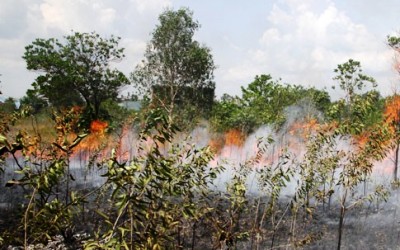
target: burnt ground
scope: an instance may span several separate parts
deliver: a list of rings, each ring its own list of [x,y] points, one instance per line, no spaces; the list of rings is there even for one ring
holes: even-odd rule
[[[400,243],[400,190],[392,190],[388,202],[367,202],[362,206],[356,207],[348,211],[346,216],[342,244],[342,249],[399,249]],[[337,249],[337,243],[339,206],[333,201],[330,211],[320,206],[315,208],[312,215],[301,213],[297,216],[295,241],[298,249]],[[239,232],[250,231],[248,240],[237,242],[236,249],[274,249],[294,249],[293,244],[290,244],[290,240],[293,236],[290,231],[292,221],[290,211],[285,214],[275,232],[271,228],[270,220],[266,218],[264,226],[258,230],[260,237],[258,243],[254,235],[254,208],[242,214],[240,218],[241,223],[235,230]],[[19,187],[5,187],[5,183],[14,177],[10,172],[4,174],[0,181],[0,233],[10,230],[17,230],[15,226],[21,222],[18,213],[22,212],[21,204],[27,201],[19,191]],[[85,212],[76,222],[76,238],[83,239],[93,233],[93,228],[98,227],[99,219],[93,209],[86,207]],[[197,226],[195,234],[195,243],[193,249],[212,249],[216,247],[212,232],[213,230],[206,221],[202,221]],[[37,245],[37,249],[67,249],[58,235],[52,238],[47,245]],[[90,184],[100,175],[96,174],[86,173],[82,180],[79,189],[87,190],[91,188]],[[288,203],[281,200],[278,205],[276,220],[279,220]],[[186,239],[184,249],[192,249],[192,239]],[[79,239],[68,249],[79,249]],[[254,206],[255,197],[251,197],[247,206]],[[223,203],[221,210],[226,211],[227,203]],[[9,249],[7,245],[3,245],[0,249]]]
[[[364,204],[364,206],[356,207],[348,211],[346,217],[343,238],[342,249],[399,249],[400,243],[400,214],[399,205],[397,199],[398,194],[394,192],[388,202],[374,203]],[[304,214],[298,216],[296,234],[297,249],[337,249],[338,219],[339,206],[332,205],[330,211],[323,211],[322,207],[317,208],[312,216]],[[258,243],[251,237],[244,241],[237,241],[236,249],[295,249],[289,242],[291,237],[290,232],[291,217],[288,213],[282,220],[280,225],[277,229],[274,236],[272,230],[268,230],[269,223],[266,223],[265,228],[261,233],[263,238]],[[200,223],[197,228],[194,249],[211,249],[215,247],[212,243],[212,239],[211,230],[207,228],[206,223],[202,224]],[[0,216],[0,229],[3,233],[10,225],[15,225],[18,221],[12,216],[17,210],[2,206]],[[42,244],[37,245],[31,249],[80,249],[78,240],[73,246],[67,247],[62,243],[62,238],[60,236],[52,238],[46,246]],[[254,220],[254,214],[243,214],[240,227],[236,228],[240,231],[250,230],[252,224],[248,221]],[[185,249],[192,249],[191,240],[186,243]],[[80,231],[76,237],[82,239],[85,232]],[[281,212],[287,204],[279,204]],[[0,249],[19,249],[5,246]],[[274,244],[270,241],[274,238]],[[86,231],[90,228],[85,227]]]

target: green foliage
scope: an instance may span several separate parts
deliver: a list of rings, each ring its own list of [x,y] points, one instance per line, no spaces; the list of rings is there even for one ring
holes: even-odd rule
[[[400,48],[400,37],[396,36],[387,36],[387,44],[394,49],[397,50]]]
[[[101,103],[110,98],[116,99],[119,88],[127,84],[128,80],[123,73],[115,69],[110,69],[110,62],[119,61],[124,57],[122,48],[118,48],[120,38],[112,36],[108,39],[102,37],[95,33],[76,33],[65,37],[65,42],[63,43],[54,38],[46,39],[37,39],[25,48],[25,53],[23,57],[27,64],[27,69],[43,72],[32,85],[42,95],[54,106],[59,107],[66,107],[84,104],[93,118],[97,118],[99,115]]]
[[[374,193],[360,192],[357,190],[363,182],[365,183],[371,175],[374,164],[379,161],[383,160],[386,156],[389,149],[387,142],[390,137],[390,129],[382,124],[377,124],[370,128],[367,140],[362,144],[353,142],[348,139],[348,134],[343,134],[343,127],[330,124],[325,124],[310,137],[310,139],[307,144],[307,150],[303,160],[299,166],[299,183],[292,205],[294,213],[297,213],[300,208],[304,208],[308,214],[312,214],[318,203],[322,203],[324,208],[327,201],[329,209],[332,195],[337,192],[339,203],[339,226],[338,249],[340,249],[344,227],[344,221],[347,211],[357,206],[361,205],[368,201],[386,199],[387,195],[386,189],[382,186],[378,186]],[[343,147],[339,142],[349,144],[347,148]],[[309,202],[314,199],[315,205]]]
[[[208,187],[219,172],[219,168],[210,168],[208,164],[212,158],[212,151],[208,148],[196,148],[196,146],[183,143],[178,145],[171,142],[177,128],[168,124],[168,119],[161,110],[152,110],[149,114],[146,124],[140,136],[141,142],[137,156],[128,162],[119,162],[114,155],[107,163],[106,184],[111,193],[110,200],[111,207],[99,210],[98,213],[102,215],[107,226],[104,230],[100,231],[96,239],[87,242],[86,249],[118,249],[122,248],[129,249],[152,249],[181,248],[183,243],[178,240],[186,234],[185,227],[199,220],[207,211],[205,200],[209,194]],[[150,142],[145,149],[145,141]]]
[[[99,118],[102,120],[110,121],[108,126],[110,129],[114,129],[119,128],[121,124],[131,116],[135,113],[132,111],[130,111],[123,107],[119,106],[117,102],[115,100],[109,99],[102,103],[100,108],[102,116]]]
[[[360,134],[369,126],[381,121],[382,108],[383,104],[378,91],[374,90],[363,92],[367,86],[368,82],[374,88],[377,86],[375,81],[372,77],[362,74],[362,71],[360,62],[349,59],[349,61],[337,66],[339,67],[333,71],[339,74],[333,79],[338,81],[341,89],[345,92],[345,96],[332,105],[327,114],[329,118],[338,121],[341,129],[344,134]]]
[[[256,77],[254,81],[247,86],[247,88],[242,87],[242,97],[231,97],[226,95],[214,106],[211,120],[214,128],[218,131],[225,131],[234,128],[239,128],[244,132],[248,133],[252,131],[256,128],[266,124],[282,125],[285,121],[285,115],[284,111],[286,107],[293,105],[304,99],[310,100],[316,107],[319,111],[324,112],[330,104],[330,98],[327,92],[318,90],[314,88],[306,88],[296,85],[282,84],[279,80],[275,80],[269,75],[261,75]]]
[[[326,125],[319,129],[316,133],[310,135],[306,145],[306,152],[302,160],[299,165],[298,171],[299,179],[297,190],[291,204],[292,210],[296,211],[302,207],[309,213],[319,204],[322,203],[325,209],[325,204],[330,201],[331,197],[335,191],[334,189],[337,183],[334,177],[339,167],[340,162],[345,155],[343,151],[337,149],[337,134],[334,127]],[[310,200],[311,200],[315,197],[316,204],[311,204]]]
[[[20,102],[21,106],[28,106],[32,108],[32,112],[35,114],[40,112],[43,109],[48,106],[48,104],[46,100],[41,96],[39,95],[38,91],[32,90],[33,89],[28,89],[25,96],[21,98]]]
[[[5,161],[5,158],[9,156],[10,154],[13,155],[17,152],[23,150],[22,139],[23,136],[21,132],[16,134],[14,142],[9,135],[11,127],[14,126],[17,121],[22,117],[26,117],[29,113],[30,109],[22,109],[11,114],[10,113],[0,112],[0,174],[2,174]]]
[[[221,100],[215,103],[212,110],[212,114],[210,120],[213,127],[217,132],[224,132],[230,129],[234,128],[238,128],[245,131],[251,128],[256,127],[253,120],[246,119],[244,111],[242,108],[240,98],[236,97],[229,96],[228,94],[224,94],[221,99]]]
[[[331,105],[331,99],[329,93],[325,90],[321,90],[315,88],[315,87],[312,87],[304,89],[303,94],[303,98],[308,99],[314,104],[318,111],[323,112],[321,113],[326,114],[327,111]]]
[[[21,188],[26,195],[21,207],[23,211],[15,213],[13,216],[20,219],[20,223],[12,226],[10,231],[4,232],[6,242],[10,244],[22,243],[26,249],[29,243],[45,242],[51,237],[57,235],[62,235],[66,243],[73,241],[74,225],[72,218],[77,214],[77,205],[83,202],[77,194],[69,190],[69,184],[71,176],[69,172],[69,161],[74,147],[76,147],[85,136],[84,134],[77,136],[72,142],[68,139],[76,126],[80,114],[72,110],[63,114],[54,113],[54,118],[58,135],[54,142],[50,145],[42,142],[40,134],[29,135],[23,131],[20,131],[15,138],[15,143],[9,143],[3,140],[0,144],[3,148],[7,148],[6,153],[12,154],[19,169],[16,173],[17,177],[7,182],[6,187],[16,186]],[[23,157],[22,161],[14,155],[19,151]]]
[[[377,124],[381,123],[384,119],[385,102],[385,98],[382,97],[379,91],[374,89],[374,90],[367,91],[366,93],[362,95],[362,99],[366,100],[371,103],[371,105],[364,116],[365,127],[370,128]]]
[[[346,97],[346,102],[351,103],[357,92],[357,90],[361,90],[366,87],[366,83],[371,83],[373,87],[377,87],[375,79],[366,75],[362,74],[361,63],[352,59],[349,59],[348,62],[339,65],[334,71],[337,75],[333,79],[338,81],[340,85],[339,85],[342,90],[345,91]]]
[[[17,110],[16,104],[15,102],[16,100],[14,98],[10,97],[6,99],[5,100],[2,104],[0,101],[0,112],[3,113],[12,113]]]
[[[260,168],[256,170],[259,188],[261,195],[256,201],[254,221],[252,228],[252,242],[254,241],[258,247],[264,237],[264,233],[272,233],[270,248],[273,248],[275,243],[274,240],[275,234],[279,227],[281,226],[283,217],[287,216],[288,206],[285,211],[280,211],[279,204],[279,199],[282,198],[281,195],[282,190],[289,184],[294,175],[294,169],[289,167],[290,160],[290,156],[288,152],[283,152],[276,160],[276,162],[272,161],[270,164],[264,165]],[[261,157],[269,157],[267,149],[274,141],[269,137],[266,143],[260,138],[258,145],[258,152],[255,158],[255,163],[259,163]],[[273,154],[272,157],[276,157]]]
[[[132,79],[141,94],[151,96],[153,105],[165,109],[171,121],[181,120],[179,122],[190,120],[194,113],[193,110],[198,109],[197,113],[201,115],[207,114],[209,108],[213,101],[215,85],[213,81],[213,72],[215,68],[210,49],[202,45],[198,42],[194,40],[194,35],[200,26],[198,22],[193,19],[193,13],[187,9],[183,8],[176,11],[172,10],[167,10],[159,16],[159,22],[152,34],[152,38],[147,47],[144,60],[136,68],[132,75]],[[211,91],[211,95],[207,95],[201,96],[205,89],[207,92]]]
[[[243,229],[242,225],[243,223],[242,218],[249,210],[249,201],[247,195],[246,181],[251,171],[249,164],[240,164],[238,168],[235,169],[232,179],[226,186],[226,193],[221,194],[218,200],[213,200],[214,204],[209,204],[212,209],[207,216],[207,220],[210,221],[211,228],[213,232],[213,249],[222,249],[226,246],[227,248],[236,247],[239,241],[246,241],[249,236],[249,232]]]
[[[270,124],[274,122],[281,123],[284,119],[283,108],[292,104],[295,100],[288,86],[281,85],[278,81],[274,81],[270,75],[263,75],[259,76],[256,76],[255,80],[245,88],[242,87],[242,105],[245,110],[246,108],[246,113],[250,119],[255,119],[255,125],[259,126],[263,124]]]

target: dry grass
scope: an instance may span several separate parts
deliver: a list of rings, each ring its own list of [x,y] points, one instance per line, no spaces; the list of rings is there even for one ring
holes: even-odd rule
[[[56,138],[57,134],[55,128],[55,123],[51,118],[49,113],[42,113],[34,116],[26,117],[18,120],[14,126],[10,128],[10,132],[9,135],[10,139],[15,137],[19,132],[25,133],[33,137],[34,136],[39,137],[42,142],[46,142],[51,143]]]

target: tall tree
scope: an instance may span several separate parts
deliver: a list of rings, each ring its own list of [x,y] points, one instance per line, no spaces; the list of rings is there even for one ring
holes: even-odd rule
[[[151,96],[153,104],[157,104],[167,111],[170,121],[174,120],[177,114],[179,109],[186,109],[197,105],[202,110],[200,105],[210,106],[209,103],[213,101],[215,85],[213,78],[213,72],[215,68],[212,56],[209,49],[193,39],[195,33],[200,27],[199,23],[193,19],[193,13],[185,7],[176,11],[172,10],[167,10],[159,16],[159,22],[152,34],[152,38],[147,47],[142,63],[138,65],[132,74],[132,78],[138,89],[145,95]]]
[[[344,98],[339,99],[330,109],[328,112],[328,116],[332,119],[337,120],[341,129],[344,134],[360,135],[370,123],[376,123],[379,119],[374,114],[381,104],[379,104],[380,96],[379,92],[374,89],[377,85],[375,79],[362,73],[361,63],[352,59],[350,59],[346,62],[340,65],[333,71],[338,74],[333,79],[339,81],[339,87],[343,90],[345,94]],[[373,88],[369,91],[367,91],[368,85]],[[368,121],[371,119],[375,119],[375,121]]]
[[[104,38],[94,32],[90,33],[76,33],[66,36],[63,43],[54,38],[46,39],[36,39],[32,44],[25,47],[25,53],[23,57],[27,64],[27,69],[43,72],[32,85],[45,97],[55,106],[66,106],[83,103],[85,104],[87,110],[93,119],[99,118],[100,108],[101,103],[108,99],[113,99],[117,97],[120,87],[128,84],[128,80],[123,73],[115,69],[111,69],[110,62],[120,61],[124,57],[123,48],[119,48],[119,37]]]
[[[395,150],[394,151],[394,160],[393,179],[396,183],[398,180],[398,167],[400,159],[399,160],[400,144],[400,98],[399,94],[395,93],[392,97],[389,97],[386,106],[386,112],[385,116],[387,122],[389,123],[393,130],[393,142]],[[395,69],[400,75],[400,62],[399,58],[400,50],[400,37],[396,36],[387,36],[387,42],[388,46],[394,50],[395,54]]]

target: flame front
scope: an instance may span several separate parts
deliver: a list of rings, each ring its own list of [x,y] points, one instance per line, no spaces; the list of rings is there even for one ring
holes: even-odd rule
[[[225,135],[225,145],[230,146],[238,146],[238,147],[242,146],[245,140],[245,137],[243,133],[238,129],[231,129],[227,131]]]
[[[108,128],[108,124],[109,123],[98,120],[93,120],[90,125],[90,129],[91,133],[104,134],[105,130]]]

